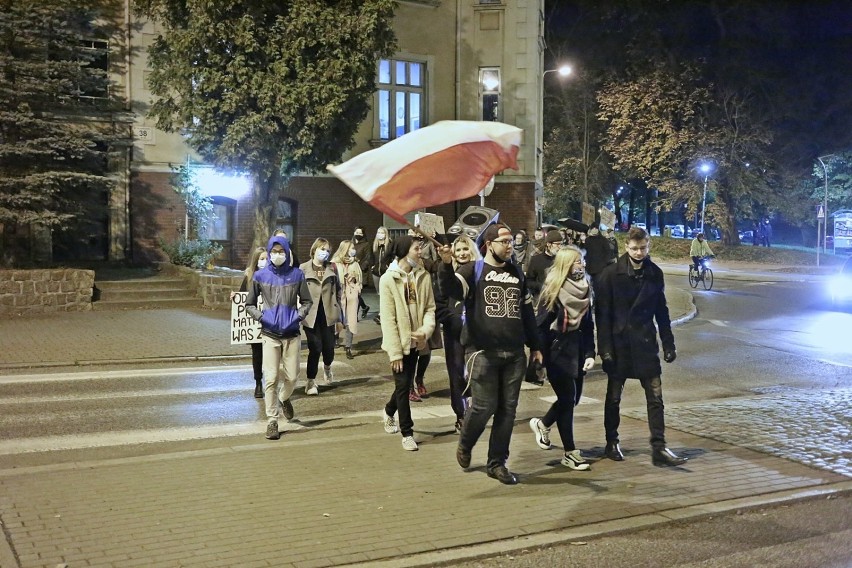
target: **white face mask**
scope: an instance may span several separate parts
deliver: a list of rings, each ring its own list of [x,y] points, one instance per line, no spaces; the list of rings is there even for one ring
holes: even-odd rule
[[[267,259],[259,259],[257,263],[257,269],[261,270],[265,268],[266,267],[268,262]]]
[[[276,266],[281,266],[285,261],[285,253],[276,253],[274,252],[270,254],[270,259],[272,263]]]
[[[330,253],[328,250],[322,249],[318,249],[315,254],[315,257],[318,262],[323,263],[329,259]]]
[[[412,269],[416,268],[420,265],[419,264],[416,260],[411,259],[410,257],[406,257],[406,259],[409,265]]]
[[[385,236],[385,233],[381,232],[378,232],[376,236],[378,240],[384,240]]]

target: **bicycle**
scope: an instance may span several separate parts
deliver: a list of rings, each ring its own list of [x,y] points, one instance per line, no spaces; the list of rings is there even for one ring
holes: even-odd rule
[[[702,283],[704,289],[708,291],[712,289],[714,279],[712,269],[708,266],[710,258],[706,257],[700,260],[700,270],[696,271],[694,265],[690,262],[689,269],[688,280],[692,288],[697,288],[699,283]]]

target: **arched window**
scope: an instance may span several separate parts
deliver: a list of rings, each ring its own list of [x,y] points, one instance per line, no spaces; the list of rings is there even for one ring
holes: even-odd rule
[[[297,205],[296,201],[283,197],[279,199],[276,210],[275,226],[274,229],[283,229],[287,234],[288,239],[295,247],[297,226]]]

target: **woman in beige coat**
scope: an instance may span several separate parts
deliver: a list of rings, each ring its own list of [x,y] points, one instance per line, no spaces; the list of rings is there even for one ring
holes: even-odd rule
[[[401,432],[403,450],[416,451],[418,447],[413,435],[413,422],[410,409],[409,392],[412,387],[418,355],[429,351],[428,340],[435,328],[435,305],[430,274],[423,269],[420,260],[421,242],[405,235],[393,242],[394,259],[380,281],[380,309],[383,340],[381,347],[388,354],[394,378],[394,392],[385,407],[384,428],[387,433]],[[399,418],[398,427],[394,417],[398,412]]]
[[[356,251],[353,242],[345,239],[340,244],[331,261],[337,266],[338,277],[343,289],[341,296],[342,322],[345,328],[344,343],[347,359],[353,359],[352,346],[354,337],[358,332],[359,297],[363,286],[363,276],[360,266],[355,259]]]

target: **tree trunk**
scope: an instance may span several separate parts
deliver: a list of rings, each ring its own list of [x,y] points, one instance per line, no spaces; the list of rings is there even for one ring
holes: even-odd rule
[[[276,167],[274,171],[262,172],[254,176],[254,181],[252,190],[255,204],[255,231],[253,240],[252,249],[261,246],[265,248],[274,228],[277,203],[281,192],[282,180],[280,170]]]

